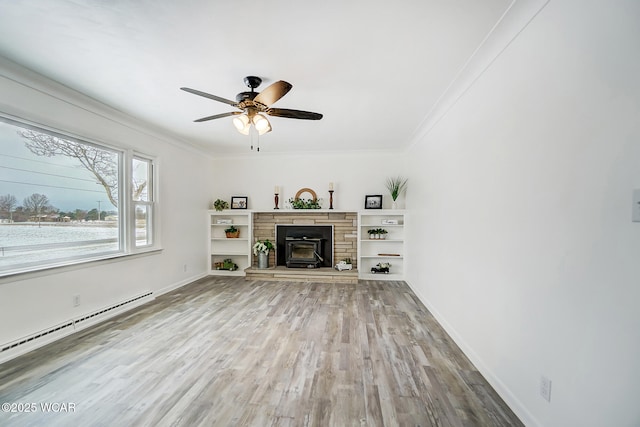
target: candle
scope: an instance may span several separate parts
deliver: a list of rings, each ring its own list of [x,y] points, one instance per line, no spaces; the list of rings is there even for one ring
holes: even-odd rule
[[[279,186],[275,186],[274,192],[275,194],[279,194]]]
[[[331,182],[329,184],[329,189],[330,191],[334,190],[334,184],[335,183]]]

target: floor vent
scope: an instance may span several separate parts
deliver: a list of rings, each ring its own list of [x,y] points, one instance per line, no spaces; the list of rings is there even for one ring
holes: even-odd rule
[[[68,328],[76,329],[76,325],[103,314],[127,305],[131,304],[144,298],[150,297],[154,294],[151,292],[147,293],[98,311],[80,318],[71,320],[62,324],[45,331],[39,332],[28,337],[19,340],[13,343],[5,345],[1,348],[0,353],[16,348],[44,337],[48,335],[59,331]]]

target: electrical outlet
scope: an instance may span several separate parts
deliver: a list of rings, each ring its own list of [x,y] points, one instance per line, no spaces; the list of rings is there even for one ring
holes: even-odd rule
[[[640,222],[640,189],[637,189],[633,191],[632,209],[632,221],[635,222]]]
[[[73,305],[74,307],[78,307],[80,304],[80,296],[81,295],[77,294],[73,296]]]
[[[540,381],[540,394],[543,398],[549,402],[550,402],[551,397],[551,393],[552,381],[544,376],[541,376]]]
[[[183,268],[184,272],[187,272],[187,264],[184,264]]]

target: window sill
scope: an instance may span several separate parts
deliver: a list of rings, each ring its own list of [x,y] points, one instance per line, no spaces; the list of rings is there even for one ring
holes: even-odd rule
[[[152,247],[137,250],[135,253],[122,254],[124,253],[107,254],[93,258],[86,258],[79,260],[68,260],[57,263],[48,264],[41,267],[30,267],[19,269],[9,270],[5,272],[0,272],[0,284],[46,276],[51,274],[77,270],[104,264],[107,264],[161,253],[164,249],[156,247]]]

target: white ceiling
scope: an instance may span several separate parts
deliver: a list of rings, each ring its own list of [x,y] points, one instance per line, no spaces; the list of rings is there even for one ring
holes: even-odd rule
[[[327,0],[318,2],[243,0],[225,1],[201,0],[0,0],[0,55],[160,129],[164,133],[214,153],[246,153],[249,149],[248,137],[237,133],[229,118],[194,124],[193,119],[234,110],[231,106],[178,90],[183,85],[230,99],[245,89],[242,77],[253,74],[264,78],[260,90],[277,80],[287,80],[294,88],[273,106],[324,113],[322,121],[270,118],[274,131],[261,137],[261,150],[273,152],[395,149],[408,145],[425,124],[438,101],[447,97],[460,71],[511,5],[510,0],[372,0]]]

